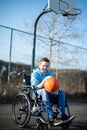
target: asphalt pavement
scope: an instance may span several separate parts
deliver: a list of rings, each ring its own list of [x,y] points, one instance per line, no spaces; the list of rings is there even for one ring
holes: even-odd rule
[[[15,123],[12,117],[12,105],[10,104],[0,104],[0,130],[36,130],[36,118],[32,117],[31,117],[30,121],[26,127],[24,128],[19,128]],[[77,129],[82,130],[87,130],[87,103],[69,103],[70,110],[72,115],[74,115],[72,114],[76,115],[76,117],[73,122],[69,127],[68,129],[71,130],[79,130]],[[56,127],[49,127],[49,130],[62,130],[62,127],[58,127],[60,126]]]

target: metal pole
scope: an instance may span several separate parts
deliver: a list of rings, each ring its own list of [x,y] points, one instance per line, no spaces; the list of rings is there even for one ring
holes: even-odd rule
[[[50,12],[52,12],[52,10],[50,9],[46,10],[43,10],[38,16],[35,22],[34,27],[34,35],[33,42],[32,55],[32,63],[31,72],[32,70],[35,66],[35,56],[36,42],[36,35],[37,25],[40,18],[43,14]],[[68,15],[60,14],[63,16],[67,16]]]
[[[11,60],[12,48],[12,43],[13,33],[13,29],[11,29],[11,33],[10,44],[10,49],[9,56],[9,60],[8,73],[8,81],[7,92],[9,96],[10,94],[10,77],[11,65]]]
[[[41,16],[46,13],[51,12],[50,8],[49,10],[43,10],[38,16],[35,22],[34,27],[34,34],[33,43],[32,56],[32,70],[35,66],[35,55],[36,43],[36,36],[37,24]]]

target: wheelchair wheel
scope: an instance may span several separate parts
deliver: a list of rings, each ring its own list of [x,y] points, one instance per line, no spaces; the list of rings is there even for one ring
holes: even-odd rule
[[[68,106],[68,101],[66,99],[65,104],[65,112],[68,116],[69,118],[71,116],[70,111],[69,104]]]
[[[71,115],[70,110],[67,99],[65,102],[65,112],[69,118]],[[64,130],[68,130],[70,124],[68,123],[64,124],[63,123],[62,128]]]
[[[38,119],[37,122],[37,126],[36,130],[48,130],[48,125],[43,123]]]
[[[12,112],[13,118],[16,123],[18,126],[18,127],[22,127],[21,128],[26,126],[28,123],[30,119],[30,107],[31,109],[30,105],[30,101],[26,94],[21,93],[19,94],[18,94],[14,100],[13,104],[12,105]]]
[[[67,125],[62,125],[62,129],[64,130],[68,130],[69,126],[69,124],[65,124]]]

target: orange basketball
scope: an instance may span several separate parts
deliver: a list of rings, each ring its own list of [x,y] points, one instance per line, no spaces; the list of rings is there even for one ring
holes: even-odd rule
[[[44,87],[47,92],[53,92],[59,89],[59,84],[58,80],[54,77],[49,77],[51,78],[47,78],[44,82]]]

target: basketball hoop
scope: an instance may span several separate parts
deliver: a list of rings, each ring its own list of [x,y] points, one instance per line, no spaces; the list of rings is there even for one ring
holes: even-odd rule
[[[65,9],[67,10],[63,13],[62,14],[61,12],[62,16],[66,16],[70,19],[72,19],[72,17],[75,17],[73,19],[75,19],[77,15],[81,14],[82,12],[82,10],[77,8],[68,8],[70,9]]]

